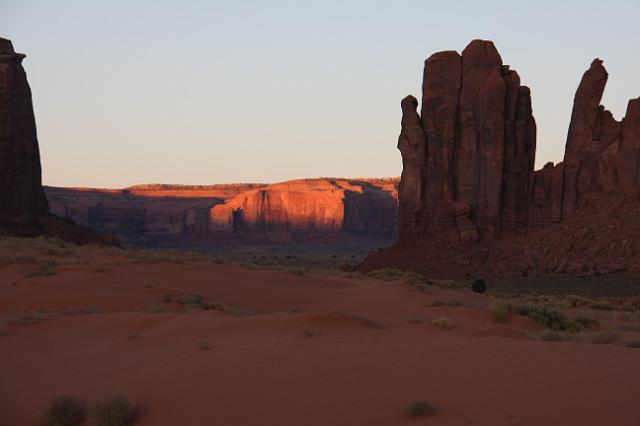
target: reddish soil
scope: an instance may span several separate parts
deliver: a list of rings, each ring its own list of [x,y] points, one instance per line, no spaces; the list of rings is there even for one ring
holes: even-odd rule
[[[529,339],[526,334],[541,328],[524,317],[511,315],[505,325],[492,322],[487,310],[491,297],[430,286],[424,293],[401,282],[387,282],[335,271],[309,271],[303,276],[288,271],[256,270],[235,265],[215,264],[211,260],[88,247],[61,247],[47,243],[4,238],[0,242],[0,314],[4,322],[0,343],[0,425],[37,425],[50,399],[66,392],[88,400],[119,392],[130,396],[140,408],[136,426],[223,424],[228,425],[393,425],[416,424],[445,425],[640,425],[637,397],[640,392],[640,350],[617,344],[596,345],[581,341],[549,342]],[[423,420],[410,418],[405,411],[411,400],[427,399],[437,408],[434,416]],[[226,304],[225,310],[189,310],[175,300],[197,292],[208,303]],[[451,317],[455,327],[445,331],[430,323],[439,317]],[[69,308],[84,308],[99,305],[101,313],[65,315]],[[37,322],[16,321],[15,311],[36,312]],[[458,300],[461,306],[428,306],[437,301]],[[612,321],[623,321],[622,312],[606,312]],[[620,340],[639,339],[637,331]],[[381,330],[371,326],[372,321],[385,325]],[[311,338],[304,335],[307,329],[317,334]]]

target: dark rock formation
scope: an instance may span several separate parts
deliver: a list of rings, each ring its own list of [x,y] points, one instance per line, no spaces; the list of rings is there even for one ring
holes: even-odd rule
[[[404,167],[399,191],[400,209],[400,239],[408,239],[443,230],[461,243],[497,237],[503,228],[512,229],[527,223],[529,216],[529,195],[533,182],[533,165],[535,153],[535,121],[532,114],[529,88],[521,86],[518,74],[505,65],[491,41],[473,40],[461,54],[451,51],[438,52],[425,61],[421,120],[416,113],[417,102],[411,95],[402,101],[403,116],[401,133],[398,146],[402,154]]]
[[[47,201],[42,188],[39,150],[30,88],[22,64],[25,54],[15,53],[11,41],[0,38],[0,232],[7,232],[13,234],[31,234],[36,232],[37,218],[48,214]]]
[[[498,275],[564,273],[588,275],[625,271],[640,273],[637,242],[640,237],[640,226],[631,219],[640,211],[640,98],[630,100],[624,118],[619,122],[600,103],[609,76],[600,59],[595,59],[583,76],[575,95],[563,163],[547,163],[542,170],[534,171],[536,132],[529,89],[520,85],[518,74],[503,64],[492,42],[473,40],[461,55],[450,51],[433,54],[425,63],[421,128],[417,124],[415,98],[409,97],[402,101],[403,116],[400,148],[405,166],[399,188],[410,187],[411,191],[400,191],[399,243],[372,255],[358,268],[364,272],[381,268],[402,268],[444,275],[478,273]]]

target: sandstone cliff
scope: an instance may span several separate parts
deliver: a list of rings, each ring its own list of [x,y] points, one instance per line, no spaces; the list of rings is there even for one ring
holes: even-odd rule
[[[25,55],[15,52],[11,41],[0,37],[0,231],[21,235],[37,234],[37,218],[46,215],[48,211],[47,201],[42,188],[40,158],[31,92],[22,63]]]
[[[399,189],[399,244],[371,256],[362,266],[363,271],[384,267],[398,267],[448,274],[453,272],[529,273],[570,272],[584,274],[603,273],[623,270],[640,272],[640,259],[634,242],[640,238],[640,228],[633,221],[625,224],[623,218],[635,217],[640,210],[640,98],[629,101],[625,117],[619,122],[600,104],[608,76],[601,60],[596,58],[583,76],[575,95],[563,162],[546,164],[542,170],[534,171],[536,132],[529,88],[520,85],[518,74],[504,65],[492,41],[473,40],[460,54],[450,51],[436,53],[425,61],[421,115],[417,113],[418,101],[411,95],[401,101],[402,119],[398,147],[403,157],[403,171]]]
[[[402,240],[424,237],[438,232],[464,243],[498,236],[503,228],[514,229],[527,223],[529,215],[528,195],[532,186],[536,128],[532,112],[529,88],[520,85],[519,75],[504,64],[493,43],[489,41],[474,40],[459,54],[453,51],[438,52],[425,60],[421,115],[416,112],[418,101],[410,95],[402,101],[402,128],[398,143],[403,159],[403,170],[399,193],[400,207],[399,233]]]
[[[119,190],[107,190],[80,188],[46,188],[52,211],[61,216],[68,217],[101,233],[114,234],[124,242],[137,244],[169,243],[177,240],[202,244],[229,241],[247,242],[254,241],[307,241],[341,235],[357,234],[393,236],[397,228],[397,179],[379,180],[353,179],[308,179],[268,185],[253,184],[197,186],[163,185],[141,185]]]

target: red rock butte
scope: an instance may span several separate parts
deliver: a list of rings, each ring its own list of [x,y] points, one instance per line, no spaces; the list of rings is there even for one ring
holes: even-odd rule
[[[525,234],[535,228],[573,220],[573,213],[582,204],[601,194],[625,194],[636,201],[640,182],[638,167],[640,159],[640,99],[630,99],[625,117],[619,122],[600,104],[608,75],[600,59],[595,59],[584,74],[576,92],[563,163],[547,163],[542,170],[535,171],[536,125],[532,112],[530,88],[521,85],[519,74],[504,63],[492,41],[474,40],[461,53],[446,51],[435,53],[425,61],[421,113],[417,112],[418,101],[411,95],[401,101],[402,119],[398,148],[402,155],[403,169],[399,190],[399,245],[370,258],[364,269],[397,264],[392,253],[404,244],[426,244],[436,251],[457,247],[458,256],[469,256],[469,247],[482,243],[486,245],[516,234]],[[414,253],[424,267],[429,258]],[[405,267],[420,268],[418,264],[411,265],[405,261],[401,262]],[[487,258],[485,263],[500,261]]]

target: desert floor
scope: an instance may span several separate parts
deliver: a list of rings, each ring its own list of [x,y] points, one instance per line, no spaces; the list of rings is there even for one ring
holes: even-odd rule
[[[404,279],[381,279],[335,270],[308,270],[274,265],[258,268],[195,255],[71,246],[56,241],[0,238],[0,426],[38,425],[51,398],[67,393],[88,400],[118,393],[134,400],[139,412],[135,425],[159,426],[222,425],[229,426],[312,425],[640,425],[640,348],[640,312],[631,308],[637,297],[592,300],[560,296],[536,297],[531,303],[562,306],[569,318],[587,317],[599,322],[576,333],[551,332],[524,316],[511,313],[503,325],[492,320],[489,308],[495,298],[490,283],[487,295],[472,294],[466,283],[441,281],[428,285],[414,285]],[[413,400],[427,400],[435,409],[434,416],[413,418],[406,411]],[[453,328],[440,328],[432,322],[446,317]]]

